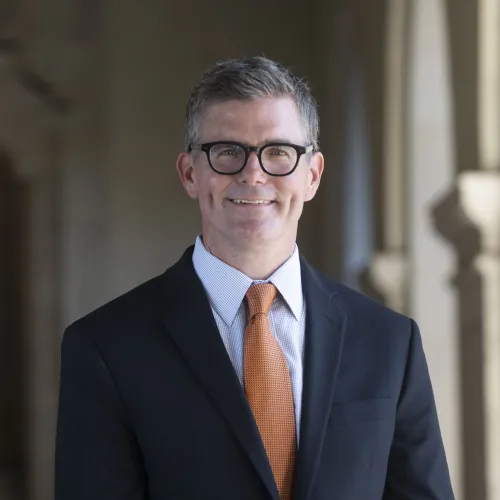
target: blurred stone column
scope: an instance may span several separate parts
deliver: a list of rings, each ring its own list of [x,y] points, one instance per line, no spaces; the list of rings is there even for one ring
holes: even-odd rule
[[[454,84],[455,130],[457,165],[456,181],[435,205],[433,211],[436,228],[452,246],[456,253],[456,269],[453,281],[459,304],[459,328],[461,348],[465,499],[497,500],[500,496],[500,167],[500,3],[495,0],[481,0],[477,2],[447,2],[451,37]]]
[[[432,230],[428,204],[453,180],[451,87],[447,73],[447,30],[445,4],[440,0],[380,0],[375,3],[383,16],[376,19],[381,27],[380,32],[373,27],[371,38],[366,40],[361,59],[365,73],[368,97],[367,110],[373,173],[374,219],[374,252],[371,260],[361,277],[364,291],[393,309],[415,318],[420,326],[434,389],[439,416],[456,496],[460,498],[461,467],[460,414],[457,349],[454,332],[453,293],[447,289],[445,274],[453,258]],[[373,16],[366,16],[374,23]]]
[[[406,192],[405,183],[406,125],[405,111],[406,101],[406,78],[408,67],[409,2],[405,0],[386,0],[378,3],[380,31],[373,31],[374,39],[367,39],[361,53],[361,58],[365,73],[368,98],[368,107],[367,114],[373,171],[372,175],[375,201],[375,249],[371,262],[361,276],[361,286],[366,293],[377,298],[393,309],[405,313],[407,309],[408,292],[407,277],[406,233]],[[364,16],[372,20],[371,16]]]
[[[456,302],[453,290],[449,287],[448,278],[454,264],[453,253],[434,229],[429,207],[450,187],[455,175],[452,85],[450,75],[449,39],[445,3],[441,0],[415,0],[412,4],[411,26],[410,31],[411,42],[408,58],[411,62],[409,69],[408,102],[408,150],[407,161],[408,177],[407,218],[409,253],[409,313],[419,324],[433,385],[442,434],[456,498],[470,498],[462,496],[462,458],[460,380],[460,368],[459,343],[457,337]]]
[[[342,249],[340,244],[342,232],[342,217],[344,209],[342,187],[344,175],[345,148],[347,109],[346,96],[349,83],[349,68],[352,57],[350,34],[352,30],[351,7],[349,3],[335,2],[328,0],[317,0],[315,7],[314,48],[311,52],[310,82],[313,94],[318,101],[320,117],[320,148],[325,157],[325,168],[320,189],[314,199],[306,204],[299,227],[299,245],[302,251],[313,264],[329,275],[338,279],[341,273],[342,263]]]
[[[37,145],[38,153],[32,166],[40,169],[29,173],[27,193],[27,204],[28,233],[27,246],[29,266],[29,280],[27,284],[29,315],[27,322],[29,332],[27,346],[29,382],[27,395],[28,418],[27,422],[28,482],[28,500],[48,500],[53,497],[53,466],[54,460],[55,426],[57,417],[59,366],[59,333],[61,329],[60,294],[61,271],[60,222],[61,215],[60,190],[59,138],[58,125],[53,117],[53,123],[48,122]]]
[[[4,56],[0,100],[1,112],[0,121],[0,140],[11,158],[15,176],[23,186],[22,271],[22,303],[24,332],[17,332],[23,335],[23,363],[20,367],[25,381],[23,398],[24,416],[18,423],[22,433],[23,457],[23,497],[32,500],[48,500],[53,497],[53,456],[58,387],[59,313],[60,256],[59,251],[59,221],[60,213],[57,151],[61,117],[51,103],[49,86],[44,86],[44,81],[26,65],[19,53]],[[36,91],[44,87],[48,92],[41,95]]]

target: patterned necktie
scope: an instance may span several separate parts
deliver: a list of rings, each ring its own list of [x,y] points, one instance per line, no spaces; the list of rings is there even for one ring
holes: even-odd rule
[[[286,500],[291,499],[293,477],[296,452],[296,424],[291,380],[285,355],[270,329],[268,312],[277,294],[276,288],[271,283],[253,284],[246,294],[249,308],[249,322],[245,333],[244,350],[244,374],[245,392],[254,415],[269,461],[281,499]]]

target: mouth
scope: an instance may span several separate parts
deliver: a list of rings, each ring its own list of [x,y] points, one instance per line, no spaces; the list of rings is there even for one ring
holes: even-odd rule
[[[266,200],[258,199],[254,200],[244,199],[230,199],[231,202],[236,205],[243,206],[267,206],[272,204],[276,202],[273,200]]]

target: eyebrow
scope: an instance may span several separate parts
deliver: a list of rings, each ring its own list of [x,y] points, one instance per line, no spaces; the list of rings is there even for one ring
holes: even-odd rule
[[[295,144],[295,142],[288,140],[290,139],[280,138],[268,138],[263,144],[276,143]]]
[[[295,142],[288,139],[282,138],[272,137],[274,138],[269,138],[263,141],[258,147],[269,144],[274,143],[280,143],[292,145],[299,144],[304,141]],[[225,138],[216,142],[225,142],[223,141],[236,142],[250,147],[254,146],[240,140],[234,139]]]

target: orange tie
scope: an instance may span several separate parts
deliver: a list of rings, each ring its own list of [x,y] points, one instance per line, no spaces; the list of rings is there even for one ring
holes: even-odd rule
[[[292,484],[296,452],[296,424],[291,380],[285,355],[270,329],[268,312],[277,294],[275,286],[270,283],[252,284],[246,295],[249,307],[250,319],[245,333],[244,350],[244,374],[245,392],[254,415],[269,461],[281,499],[288,500],[292,498]]]

